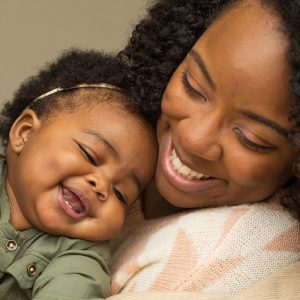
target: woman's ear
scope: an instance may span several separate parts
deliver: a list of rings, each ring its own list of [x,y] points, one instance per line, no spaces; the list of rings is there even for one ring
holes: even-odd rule
[[[9,142],[12,149],[17,154],[21,152],[24,147],[26,143],[34,133],[35,132],[39,129],[41,125],[41,121],[33,110],[29,109],[26,109],[14,122],[10,130],[9,137]]]

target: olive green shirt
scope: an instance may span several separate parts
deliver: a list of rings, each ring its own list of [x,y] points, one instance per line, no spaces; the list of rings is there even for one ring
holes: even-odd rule
[[[25,300],[29,299],[40,300],[63,300],[102,299],[108,296],[110,288],[110,278],[107,264],[110,256],[109,243],[105,242],[98,243],[61,236],[54,236],[35,229],[31,229],[20,232],[16,230],[9,224],[10,212],[10,208],[5,188],[6,166],[4,158],[0,157],[0,247],[0,300]]]

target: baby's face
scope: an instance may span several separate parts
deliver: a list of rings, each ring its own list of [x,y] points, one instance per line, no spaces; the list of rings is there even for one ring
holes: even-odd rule
[[[138,117],[129,113],[118,104],[104,102],[90,109],[84,108],[72,113],[61,113],[53,118],[28,121],[31,117],[19,118],[12,129],[18,133],[12,133],[8,153],[8,174],[7,189],[13,210],[20,213],[20,219],[25,219],[25,228],[16,228],[20,230],[33,227],[49,233],[94,241],[111,239],[122,227],[127,210],[138,198],[153,176],[157,157],[156,138],[145,122]],[[21,141],[19,148],[12,144],[17,135]],[[19,220],[16,215],[12,220]]]

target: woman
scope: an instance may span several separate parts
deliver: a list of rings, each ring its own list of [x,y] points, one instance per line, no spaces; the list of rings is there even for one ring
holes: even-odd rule
[[[299,106],[300,87],[299,78],[299,1],[262,0],[234,1],[175,1],[161,0],[153,7],[147,18],[136,27],[130,43],[121,55],[130,63],[137,84],[141,85],[141,102],[153,97],[149,103],[157,113],[157,104],[165,85],[169,81],[162,98],[162,114],[158,123],[157,132],[160,150],[155,182],[160,193],[166,201],[154,201],[153,193],[145,199],[144,212],[149,218],[168,214],[178,208],[195,208],[218,207],[187,212],[140,224],[128,236],[115,254],[113,268],[113,290],[117,292],[161,290],[221,292],[235,294],[277,271],[299,260],[299,222],[291,215],[300,216],[298,156]],[[177,254],[168,252],[168,247],[177,250]],[[282,205],[289,208],[290,213],[281,209]],[[179,255],[184,255],[186,259],[180,260]],[[178,263],[174,265],[174,256]],[[185,244],[179,244],[185,239]]]

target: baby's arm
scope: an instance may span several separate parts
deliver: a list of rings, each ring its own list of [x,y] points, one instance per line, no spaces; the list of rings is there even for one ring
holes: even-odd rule
[[[32,300],[72,300],[95,299],[99,300],[108,296],[110,288],[110,278],[108,269],[105,261],[101,256],[101,255],[91,250],[69,250],[57,256],[53,259],[42,273],[36,280],[33,289],[32,296]]]

